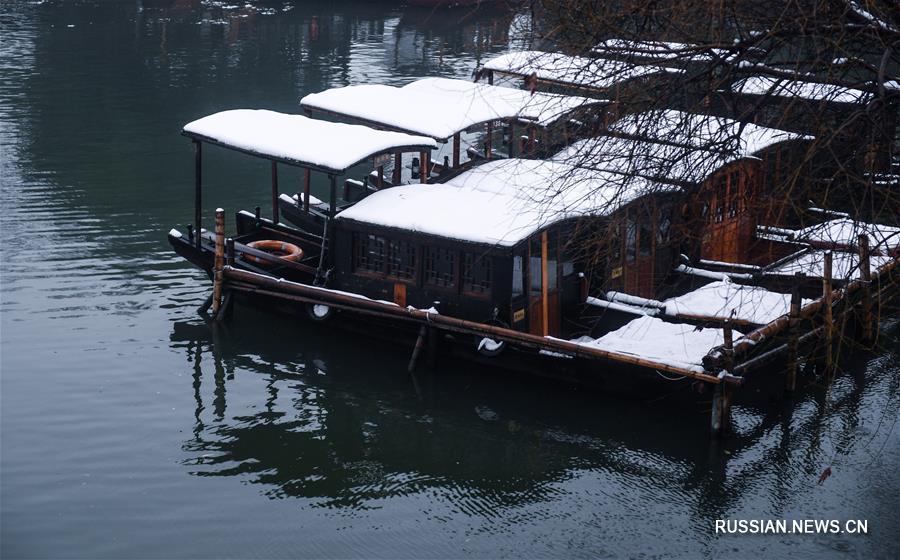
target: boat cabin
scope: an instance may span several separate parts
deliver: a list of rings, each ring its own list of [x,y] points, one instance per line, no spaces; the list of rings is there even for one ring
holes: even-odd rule
[[[818,176],[830,180],[833,174],[851,167],[855,173],[889,171],[891,156],[895,153],[894,141],[897,129],[900,104],[900,93],[887,88],[885,97],[877,96],[868,91],[806,80],[801,75],[794,79],[781,79],[768,76],[753,75],[736,81],[731,88],[730,111],[741,118],[748,115],[755,124],[814,135],[826,142],[815,168]]]
[[[813,137],[719,117],[668,110],[639,113],[626,116],[611,125],[609,134],[672,147],[655,149],[660,155],[649,163],[672,161],[669,177],[654,175],[660,181],[675,181],[684,186],[689,195],[688,204],[684,210],[685,222],[694,224],[688,235],[689,243],[682,250],[694,259],[728,262],[769,262],[787,248],[758,237],[757,231],[760,225],[780,227],[797,224],[802,220],[801,209],[791,201],[803,200],[813,186],[805,180],[802,172]]]
[[[560,162],[517,159],[495,160],[467,171],[441,185],[407,185],[376,192],[340,213],[336,219],[335,270],[331,277],[337,289],[422,309],[434,307],[441,313],[473,321],[507,326],[534,334],[559,336],[576,330],[568,321],[578,317],[593,275],[606,273],[607,259],[585,251],[581,240],[605,229],[611,220],[646,213],[656,222],[640,221],[646,227],[659,226],[656,197],[678,192],[680,188],[603,172],[586,172]],[[655,251],[657,230],[644,237],[651,251]],[[626,279],[638,271],[628,261]],[[655,269],[644,270],[652,277]],[[671,260],[663,268],[671,270]]]
[[[249,270],[305,280],[319,279],[329,263],[325,257],[335,229],[331,225],[339,209],[337,195],[337,178],[354,167],[377,162],[386,155],[435,149],[436,144],[433,139],[394,132],[378,131],[362,126],[314,120],[300,115],[290,115],[271,111],[239,109],[216,113],[186,124],[182,134],[193,140],[195,148],[195,207],[194,224],[188,225],[186,235],[173,228],[168,239],[178,254],[210,273],[213,265],[214,239],[202,227],[202,157],[204,145],[214,145],[268,160],[271,164],[272,219],[263,219],[258,207],[255,213],[242,211],[237,214],[237,236],[233,238],[235,265]],[[281,224],[279,218],[279,166],[297,167],[304,172],[303,208],[307,221],[312,227],[302,230]],[[326,174],[329,185],[329,202],[312,207],[311,172]],[[269,241],[287,243],[295,253],[292,259],[283,259],[253,247],[252,243]]]
[[[423,181],[467,168],[472,162],[501,157],[537,156],[541,154],[540,146],[553,146],[573,133],[573,122],[586,129],[601,115],[608,102],[598,99],[542,93],[531,94],[525,91],[447,78],[423,78],[400,87],[372,84],[348,86],[306,95],[300,102],[307,114],[321,113],[358,122],[377,129],[397,131],[429,137],[443,145],[436,154],[425,154],[425,158],[413,164],[429,170]],[[399,159],[393,162],[389,186],[402,183],[403,162]],[[501,132],[505,148],[498,149],[494,137]],[[478,138],[483,138],[483,145],[477,147]]]

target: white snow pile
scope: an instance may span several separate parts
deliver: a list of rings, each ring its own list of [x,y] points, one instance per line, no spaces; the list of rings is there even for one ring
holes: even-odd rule
[[[845,103],[852,103],[865,102],[871,97],[870,93],[864,91],[831,84],[826,84],[807,81],[782,79],[769,76],[752,76],[736,82],[731,89],[738,93],[754,95],[768,95],[792,98],[800,98],[817,101],[825,101]]]
[[[373,84],[356,85],[331,89],[307,95],[300,100],[304,108],[324,111],[380,124],[393,128],[444,140],[472,126],[499,119],[519,119],[547,126],[565,117],[578,108],[608,103],[602,100],[537,92],[533,94],[527,91],[447,78],[424,78],[401,87]]]
[[[670,74],[683,73],[683,70],[658,66],[638,65],[624,61],[574,56],[557,53],[534,51],[516,51],[499,56],[486,62],[482,68],[505,74],[527,77],[533,74],[540,80],[594,89],[604,89],[634,78],[656,74]]]
[[[607,172],[579,169],[560,162],[518,159],[491,160],[442,184],[419,184],[394,187],[376,192],[340,213],[336,218],[434,235],[447,238],[493,245],[512,246],[548,225],[565,219],[589,216],[605,216],[641,196],[663,192],[678,192],[679,187],[655,183],[646,179]]]
[[[225,146],[250,152],[265,157],[274,158],[300,164],[312,165],[339,172],[343,171],[373,155],[398,148],[437,148],[437,143],[431,138],[394,132],[379,131],[367,127],[311,119],[304,116],[286,114],[265,110],[237,109],[216,113],[188,123],[183,130],[188,135],[216,142]]]
[[[865,233],[869,238],[869,245],[872,249],[890,253],[900,248],[900,228],[885,225],[875,224],[853,220],[849,218],[839,218],[804,228],[797,232],[797,239],[820,244],[831,244],[850,247],[857,245],[859,236]]]
[[[669,323],[655,317],[643,316],[633,320],[620,328],[594,340],[584,336],[571,342],[607,351],[626,354],[666,364],[672,366],[702,372],[702,359],[710,349],[723,343],[724,337],[722,329],[714,328],[698,328],[692,325]],[[736,338],[741,334],[735,331]]]
[[[721,117],[671,110],[653,110],[625,116],[610,125],[611,131],[647,139],[653,141],[664,141],[707,150],[731,153],[741,156],[754,155],[772,145],[790,140],[809,139],[814,137],[761,126]]]
[[[734,318],[761,325],[768,323],[789,312],[791,295],[773,292],[760,287],[743,285],[724,280],[713,282],[686,294],[665,300],[665,314],[675,316],[680,314],[722,318],[729,318],[734,311]],[[801,305],[805,305],[813,300],[803,299]]]

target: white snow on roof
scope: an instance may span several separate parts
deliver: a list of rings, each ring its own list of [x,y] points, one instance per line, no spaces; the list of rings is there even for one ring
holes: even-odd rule
[[[674,61],[709,61],[715,58],[729,59],[732,55],[730,51],[726,49],[708,47],[703,45],[673,42],[645,41],[622,39],[609,39],[598,44],[593,51],[599,54],[613,54],[619,56],[630,56],[657,61],[669,62]]]
[[[869,246],[874,249],[891,251],[900,247],[900,228],[889,226],[856,221],[849,218],[840,218],[804,228],[798,231],[796,235],[797,239],[817,243],[832,243],[836,245],[855,246],[860,235],[865,234],[869,237]]]
[[[663,363],[669,365],[699,372],[703,371],[702,360],[711,348],[721,345],[724,341],[723,330],[716,328],[698,328],[693,325],[668,323],[660,319],[648,316],[642,316],[595,340],[585,336],[571,341],[573,342],[607,351],[622,353]]]
[[[789,311],[791,295],[772,292],[760,287],[737,284],[729,281],[716,281],[683,295],[665,300],[665,311],[667,315],[687,314],[723,318],[728,318],[733,310],[735,319],[747,321],[756,324],[766,324],[785,314]],[[803,300],[802,306],[813,300]]]
[[[349,86],[306,95],[300,100],[304,108],[328,111],[443,140],[471,126],[498,119],[520,119],[532,121],[544,127],[563,118],[577,108],[606,102],[597,99],[536,92],[534,94],[521,90],[446,78],[424,78],[401,87],[372,84]]]
[[[605,89],[630,79],[657,73],[682,73],[683,70],[657,66],[639,65],[619,60],[599,59],[536,51],[518,51],[501,55],[485,63],[484,68],[492,71],[519,76],[528,76],[535,74],[539,80],[556,82],[584,88]]]
[[[235,149],[248,151],[258,155],[296,163],[316,166],[339,172],[373,155],[398,148],[411,147],[437,148],[434,139],[394,132],[377,131],[367,127],[315,120],[299,115],[291,115],[265,110],[238,109],[219,112],[191,122],[184,126],[184,132],[190,135],[197,135]]]
[[[516,159],[493,160],[468,171],[443,184],[397,186],[374,193],[339,214],[336,219],[355,221],[418,232],[458,240],[501,246],[512,246],[548,225],[565,219],[587,216],[604,216],[644,194],[678,191],[677,187],[653,183],[645,179],[624,177],[618,174],[581,170],[559,162]]]
[[[756,125],[722,117],[690,113],[674,110],[654,110],[624,116],[610,125],[610,130],[651,140],[662,141],[708,150],[735,153],[740,156],[751,156],[772,145],[789,140],[810,139],[814,137]]]
[[[809,251],[788,262],[766,271],[776,274],[791,275],[800,272],[807,276],[814,277],[822,277],[824,273],[824,251]],[[854,252],[833,251],[832,274],[833,279],[851,280],[860,279],[859,260],[858,254]],[[870,257],[871,273],[892,261],[891,257],[874,255]]]
[[[736,82],[732,85],[732,90],[738,93],[754,95],[769,95],[781,97],[798,98],[820,101],[824,100],[832,102],[851,103],[863,102],[872,96],[868,92],[830,84],[825,84],[806,81],[781,79],[768,76],[753,76]]]
[[[556,153],[550,159],[589,169],[605,170],[654,178],[664,181],[689,182],[700,183],[727,164],[742,158],[740,154],[702,150],[689,146],[676,146],[621,137],[602,136],[578,141]]]

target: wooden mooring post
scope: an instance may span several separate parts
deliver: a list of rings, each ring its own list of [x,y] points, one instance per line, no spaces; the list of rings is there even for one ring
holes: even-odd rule
[[[733,387],[731,382],[724,382],[716,385],[714,390],[711,414],[711,432],[716,437],[721,437],[731,433],[731,404],[733,396]],[[723,351],[725,359],[725,377],[731,379],[734,366],[733,332],[731,316],[723,322]]]
[[[224,224],[224,209],[218,207],[215,212],[215,249],[214,272],[214,284],[212,306],[212,315],[217,318],[222,302],[222,294],[224,259],[225,247]]]
[[[824,340],[823,349],[824,354],[823,359],[823,364],[824,374],[829,378],[833,373],[834,368],[833,361],[834,354],[833,349],[834,332],[832,276],[833,255],[831,251],[827,251],[824,255],[823,272],[823,292],[822,296],[823,306],[823,324],[824,332],[823,336]]]
[[[793,393],[796,389],[799,355],[800,318],[801,298],[800,288],[803,280],[803,274],[798,272],[795,277],[795,282],[792,290],[787,331],[788,338],[787,343],[786,375],[785,394],[789,395]]]
[[[861,315],[862,331],[862,342],[868,345],[874,343],[875,339],[875,334],[874,319],[872,301],[871,278],[871,271],[869,237],[865,234],[859,235],[859,259],[860,279],[862,283]]]

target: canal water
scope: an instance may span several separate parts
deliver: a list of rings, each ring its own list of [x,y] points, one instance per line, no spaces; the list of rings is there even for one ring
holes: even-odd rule
[[[4,0],[0,6],[0,142],[2,146],[0,297],[0,554],[3,558],[584,557],[693,557],[896,558],[900,553],[896,505],[900,500],[900,348],[896,321],[884,327],[879,352],[854,356],[832,386],[805,391],[786,406],[738,405],[734,414],[739,437],[720,446],[709,444],[706,406],[613,397],[454,363],[412,379],[404,370],[410,349],[357,340],[240,306],[229,324],[211,328],[195,314],[210,288],[202,275],[172,254],[165,233],[192,220],[192,148],[179,133],[182,124],[214,111],[250,106],[296,113],[302,94],[356,82],[398,84],[423,76],[469,77],[480,60],[520,44],[527,17],[492,9],[434,11],[383,1],[230,2],[183,0]],[[266,164],[212,150],[208,151],[206,209],[266,207]],[[715,519],[868,519],[868,535],[715,535]],[[833,475],[819,486],[819,474],[830,465]]]

